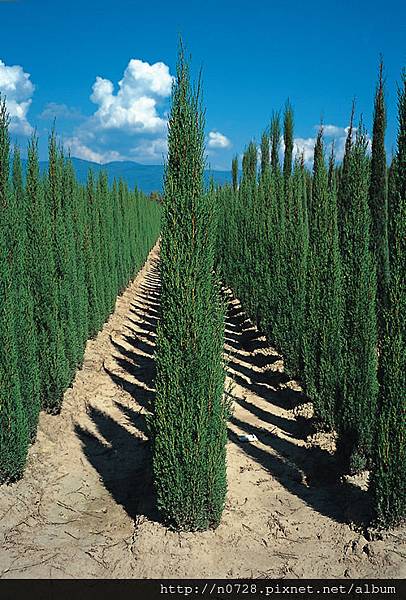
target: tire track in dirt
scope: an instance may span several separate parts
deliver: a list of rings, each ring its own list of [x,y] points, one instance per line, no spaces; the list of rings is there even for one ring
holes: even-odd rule
[[[154,346],[159,310],[159,259],[157,246],[134,281],[117,301],[116,310],[97,337],[87,343],[83,366],[65,397],[60,416],[41,415],[37,441],[31,448],[26,473],[20,482],[0,488],[0,578],[236,577],[405,577],[405,528],[373,537],[365,537],[361,518],[369,510],[365,492],[357,481],[338,481],[333,457],[334,437],[313,433],[312,409],[296,383],[287,381],[281,358],[252,325],[230,292],[225,348],[228,367],[227,391],[234,399],[234,412],[229,424],[228,461],[229,490],[222,522],[216,531],[178,534],[163,527],[156,510],[151,474],[151,458],[145,419],[154,397]],[[239,442],[238,434],[254,433],[259,440],[252,443]]]

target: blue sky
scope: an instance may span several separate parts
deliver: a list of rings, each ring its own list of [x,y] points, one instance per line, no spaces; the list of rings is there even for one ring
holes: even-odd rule
[[[269,123],[273,110],[281,109],[288,97],[295,110],[295,139],[309,157],[320,118],[326,124],[327,144],[334,138],[340,154],[353,96],[370,132],[379,53],[384,55],[388,114],[387,149],[391,153],[396,137],[396,83],[406,62],[406,4],[396,0],[388,0],[384,3],[375,0],[307,2],[292,1],[191,0],[187,1],[73,0],[0,0],[0,92],[6,93],[12,120],[12,137],[24,147],[33,126],[39,132],[42,159],[46,156],[47,136],[55,116],[57,130],[74,156],[102,162],[127,159],[145,163],[160,163],[165,152],[166,124],[171,81],[175,71],[178,35],[182,35],[191,55],[194,74],[202,65],[206,114],[208,161],[213,168],[229,168],[232,156],[241,154],[250,139],[260,140],[261,132]]]

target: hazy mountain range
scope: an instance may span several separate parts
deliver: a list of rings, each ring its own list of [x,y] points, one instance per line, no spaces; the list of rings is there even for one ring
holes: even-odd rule
[[[129,161],[119,161],[111,162],[101,165],[97,163],[76,158],[71,158],[72,162],[74,166],[77,178],[81,183],[85,183],[90,168],[96,174],[102,171],[107,171],[110,184],[115,179],[119,180],[121,178],[126,181],[131,189],[136,186],[146,193],[162,190],[164,169],[163,165],[145,165]],[[231,171],[226,171],[206,170],[205,175],[206,184],[209,182],[211,176],[213,176],[215,183],[220,184],[231,182]],[[41,172],[47,171],[48,166],[48,161],[41,161],[40,166]],[[27,161],[23,160],[23,166],[25,167]]]

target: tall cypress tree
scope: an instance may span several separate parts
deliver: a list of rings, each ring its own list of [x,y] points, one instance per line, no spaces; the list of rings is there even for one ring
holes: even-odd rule
[[[34,317],[38,338],[38,350],[41,361],[40,371],[41,377],[41,392],[42,406],[50,412],[57,413],[60,409],[63,393],[66,387],[68,376],[63,334],[59,319],[59,306],[58,279],[54,255],[53,228],[50,207],[46,204],[44,183],[40,180],[38,158],[37,139],[34,135],[28,146],[28,160],[27,165],[26,188],[29,215],[27,221],[27,231],[29,255],[29,272],[31,288],[34,299]]]
[[[305,314],[306,282],[308,251],[308,235],[306,189],[306,184],[304,164],[299,157],[295,160],[292,181],[291,201],[286,231],[287,249],[287,295],[285,299],[285,308],[287,316],[287,325],[284,340],[284,358],[285,370],[294,376],[300,376],[303,365],[303,343],[305,331]]]
[[[78,365],[82,362],[85,344],[89,335],[88,310],[88,297],[86,281],[85,246],[86,209],[84,189],[77,183],[72,162],[70,158],[64,162],[64,174],[66,190],[69,199],[65,206],[71,211],[71,221],[73,241],[72,255],[73,259],[70,270],[70,274],[72,283],[77,289],[74,300],[74,308],[76,324],[77,360]]]
[[[349,462],[350,470],[354,472],[363,468],[371,457],[374,429],[378,386],[377,381],[377,356],[376,352],[377,336],[376,311],[376,275],[373,257],[370,251],[370,216],[368,204],[369,172],[369,165],[366,136],[361,122],[357,131],[356,140],[353,145],[347,144],[347,150],[341,183],[345,187],[348,201],[342,208],[342,253],[345,301],[344,312],[344,368],[343,397],[340,412],[339,435],[339,449]]]
[[[157,367],[155,411],[153,421],[153,465],[158,504],[164,518],[178,528],[190,530],[204,529],[218,524],[223,510],[226,490],[226,407],[223,400],[224,370],[222,359],[224,332],[224,310],[220,302],[218,286],[213,271],[215,253],[217,209],[216,199],[213,193],[205,194],[203,188],[204,156],[204,116],[201,106],[201,89],[200,82],[195,90],[191,89],[188,64],[181,46],[177,66],[177,79],[173,89],[168,134],[168,160],[165,171],[160,271],[162,284],[161,317],[158,329],[156,362]]]
[[[63,392],[71,382],[76,365],[76,348],[77,344],[72,290],[69,279],[70,261],[70,256],[72,244],[72,239],[68,240],[67,226],[71,234],[70,219],[66,220],[66,213],[65,208],[66,198],[63,187],[63,157],[60,150],[57,146],[56,136],[53,130],[49,140],[49,150],[48,171],[46,181],[46,200],[47,208],[50,212],[53,256],[55,268],[53,273],[58,315],[57,320],[60,340],[64,348],[63,354],[54,356],[55,360],[59,362],[58,369],[61,379]],[[61,396],[59,402],[63,401]]]
[[[0,483],[17,479],[22,473],[26,459],[29,440],[29,430],[20,389],[20,380],[18,370],[18,359],[15,323],[16,306],[15,287],[13,283],[14,274],[12,270],[12,247],[10,247],[10,228],[14,220],[10,203],[12,193],[9,182],[9,162],[10,146],[8,129],[9,121],[5,100],[0,97]]]
[[[270,130],[271,148],[271,168],[273,174],[279,171],[280,167],[279,160],[279,151],[281,134],[280,123],[280,115],[278,111],[272,115]]]
[[[307,391],[314,401],[316,414],[328,427],[334,427],[336,423],[336,407],[341,381],[341,336],[343,315],[341,293],[341,266],[339,252],[336,198],[334,189],[329,193],[328,182],[328,174],[325,163],[323,147],[323,132],[320,128],[314,152],[313,181],[311,211],[309,218],[309,256],[307,284],[306,321],[306,329],[304,351],[305,380]]]
[[[238,187],[238,156],[235,156],[232,161],[232,181],[233,191],[237,193]]]
[[[13,223],[9,223],[11,233],[13,238],[12,263],[13,280],[15,284],[15,295],[16,301],[15,316],[18,358],[18,369],[21,382],[21,394],[31,441],[35,438],[39,412],[41,406],[39,360],[38,354],[37,333],[34,318],[34,306],[29,271],[27,240],[27,220],[29,216],[27,202],[28,198],[24,192],[19,149],[15,146],[13,162],[12,183],[13,189],[10,198],[11,211],[13,215]]]
[[[286,104],[284,115],[284,157],[283,172],[285,183],[288,181],[292,171],[292,164],[293,142],[293,129],[294,125],[293,118],[293,111],[289,101]]]
[[[269,133],[266,131],[264,131],[261,138],[261,179],[269,179],[270,169],[270,154],[269,137]]]
[[[371,174],[369,190],[369,203],[371,215],[371,233],[370,237],[371,249],[375,260],[377,276],[377,300],[378,332],[380,338],[383,328],[383,310],[385,306],[389,274],[388,241],[387,220],[388,216],[387,195],[387,170],[385,144],[386,115],[384,94],[383,63],[381,59],[379,70],[379,78],[375,96],[371,162]]]
[[[404,289],[406,274],[406,72],[404,71],[401,91],[399,89],[398,110],[399,124],[396,155],[393,161],[389,186],[389,248],[390,274],[388,290],[388,301],[383,313],[384,325],[380,358],[381,366],[378,431],[374,467],[371,484],[376,514],[379,523],[385,526],[395,526],[406,516],[406,424],[405,417],[406,403],[404,393],[406,385],[406,300]]]

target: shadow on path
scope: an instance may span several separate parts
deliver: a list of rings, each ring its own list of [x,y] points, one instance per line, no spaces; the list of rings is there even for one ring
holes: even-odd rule
[[[314,430],[314,420],[302,417],[291,419],[278,414],[278,409],[290,410],[309,401],[304,393],[285,386],[290,378],[282,372],[272,370],[271,366],[282,358],[277,354],[261,353],[261,350],[269,349],[269,345],[246,317],[239,304],[230,303],[226,323],[226,343],[232,348],[228,364],[229,376],[238,384],[266,403],[259,406],[252,398],[232,396],[233,400],[256,420],[256,426],[241,418],[231,417],[230,424],[236,426],[242,433],[255,434],[261,444],[241,442],[235,432],[229,427],[228,438],[279,481],[284,487],[318,512],[339,522],[352,522],[365,527],[371,519],[371,506],[368,494],[360,488],[342,479],[340,467],[334,455],[316,445],[303,446],[303,442]],[[283,437],[276,432],[276,427],[284,433]]]
[[[154,381],[155,377],[154,344],[156,327],[159,316],[159,286],[158,265],[155,259],[145,278],[145,284],[140,285],[136,300],[132,302],[130,313],[126,318],[125,331],[118,340],[109,337],[113,348],[111,366],[104,365],[104,371],[116,385],[128,392],[134,400],[133,406],[127,406],[114,399],[114,408],[119,410],[119,420],[92,406],[88,411],[88,415],[104,442],[83,427],[76,425],[76,432],[82,444],[84,454],[99,474],[105,486],[117,503],[123,506],[129,516],[135,520],[142,515],[153,521],[159,521],[159,513],[156,506],[156,501],[152,478],[152,458],[148,427],[145,415],[151,411],[155,394]]]

